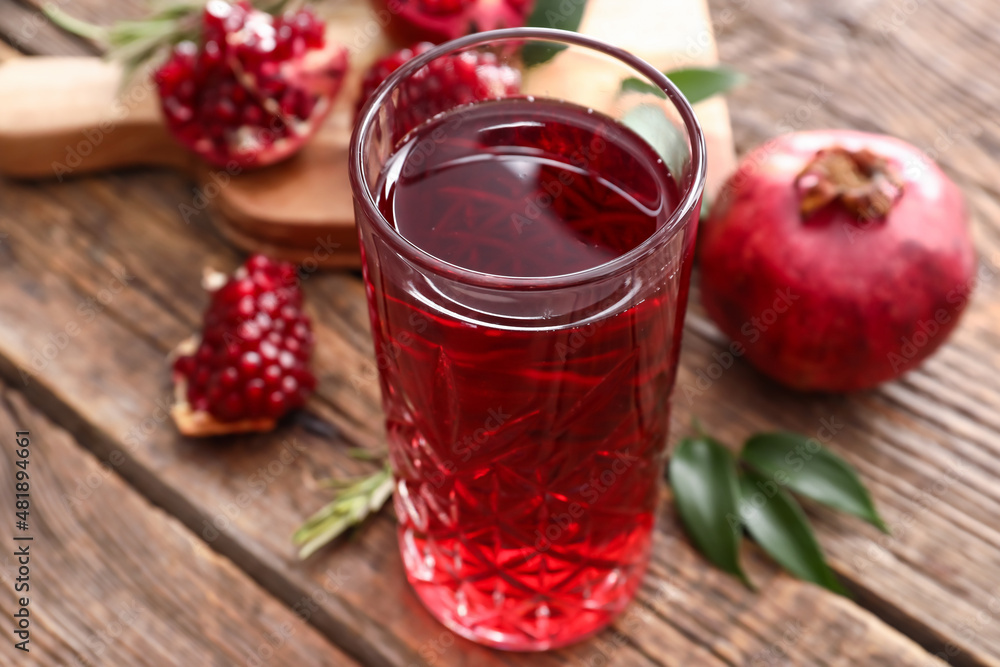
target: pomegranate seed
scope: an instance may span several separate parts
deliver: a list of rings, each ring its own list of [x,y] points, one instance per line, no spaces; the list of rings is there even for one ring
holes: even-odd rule
[[[285,413],[287,409],[287,402],[285,394],[280,391],[274,391],[268,394],[264,409],[266,414],[271,417],[275,418],[279,417]]]
[[[271,365],[264,369],[263,378],[266,384],[271,385],[275,385],[279,384],[282,376],[282,371],[280,366],[276,365]]]
[[[187,382],[187,400],[194,410],[204,411],[223,422],[265,417],[278,418],[289,410],[302,406],[316,383],[308,366],[312,336],[308,320],[301,311],[302,298],[294,267],[258,255],[250,258],[223,286],[214,292],[205,316],[201,343],[193,354],[180,357],[174,362],[174,372]],[[277,331],[278,326],[301,332],[308,337],[309,343],[298,336],[291,338]],[[258,307],[262,305],[281,317],[273,317]]]
[[[520,73],[510,66],[499,63],[495,55],[491,53],[464,52],[436,59],[415,73],[400,86],[395,119],[397,140],[414,128],[438,114],[454,107],[490,99],[509,97],[518,94],[520,87]],[[357,111],[387,77],[407,61],[433,48],[433,43],[420,43],[412,49],[403,49],[375,63],[366,74],[362,82],[362,93],[357,106]]]
[[[255,376],[261,369],[262,363],[260,355],[254,351],[247,351],[242,355],[241,360],[240,371],[244,377],[251,378]]]
[[[325,25],[307,8],[277,18],[253,8],[246,0],[210,0],[203,9],[200,42],[184,41],[175,45],[168,61],[155,74],[166,124],[179,141],[215,165],[227,166],[234,161],[242,167],[264,166],[293,155],[318,128],[332,104],[317,104],[320,100],[331,101],[339,92],[347,67],[347,49],[340,48],[314,53],[324,48]]]

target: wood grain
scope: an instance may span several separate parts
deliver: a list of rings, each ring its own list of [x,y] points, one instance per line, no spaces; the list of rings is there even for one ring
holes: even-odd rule
[[[185,225],[175,208],[193,196],[185,182],[171,176],[143,172],[62,185],[0,185],[0,355],[0,369],[17,384],[36,358],[44,369],[28,379],[27,394],[101,457],[128,448],[122,476],[208,541],[213,520],[230,524],[209,542],[290,605],[343,568],[344,584],[312,617],[310,622],[366,664],[587,664],[601,650],[616,664],[940,664],[857,606],[776,574],[753,549],[746,555],[763,593],[748,593],[693,554],[666,511],[650,578],[634,609],[660,610],[646,623],[622,621],[623,641],[611,630],[587,644],[525,661],[449,640],[403,587],[390,516],[382,516],[357,536],[302,566],[294,562],[286,534],[324,499],[314,479],[363,469],[338,450],[345,440],[376,448],[382,439],[362,286],[354,276],[308,274],[307,289],[318,323],[321,391],[310,406],[311,417],[274,435],[205,445],[181,440],[155,415],[167,390],[161,355],[195,327],[204,299],[196,287],[203,263],[229,269],[237,260],[200,214]],[[830,445],[858,466],[895,534],[887,539],[863,524],[811,507],[835,567],[863,605],[935,653],[958,665],[1000,665],[997,575],[1000,570],[1000,445],[998,359],[1000,308],[1000,168],[1000,135],[994,113],[1000,87],[994,26],[1000,24],[1000,8],[987,2],[856,0],[843,3],[753,3],[720,0],[712,3],[723,59],[748,71],[754,82],[732,98],[737,141],[742,150],[788,129],[840,126],[891,132],[929,149],[966,192],[973,212],[984,271],[970,310],[951,342],[918,370],[877,390],[849,397],[799,396],[763,379],[738,360],[702,393],[688,394],[726,346],[692,297],[675,408],[675,440],[693,413],[734,446],[752,430],[787,428],[816,434],[823,419],[844,423]],[[295,436],[307,449],[268,486],[267,495],[232,511],[254,472],[280,457],[282,439]],[[121,267],[133,277],[93,321],[84,322],[79,305],[107,290]],[[33,357],[72,320],[82,329],[52,360]],[[788,640],[786,624],[798,621],[809,629]]]
[[[0,494],[13,499],[15,466],[14,431],[30,430],[29,456],[27,467],[30,501],[27,532],[14,530],[14,510],[6,500],[2,523],[5,535],[30,535],[33,541],[9,542],[11,550],[27,544],[29,556],[28,590],[15,594],[14,585],[19,563],[6,549],[1,572],[3,609],[13,614],[20,596],[29,596],[29,653],[20,653],[6,640],[1,651],[6,664],[62,665],[221,665],[250,664],[352,665],[356,664],[319,635],[310,625],[259,587],[229,561],[211,550],[199,537],[149,503],[121,480],[115,468],[124,460],[116,456],[101,464],[63,431],[31,407],[20,393],[0,385],[0,429],[4,442],[0,456]]]
[[[0,96],[9,101],[0,107],[0,173],[16,178],[64,178],[114,168],[144,166],[168,166],[188,172],[204,195],[179,213],[186,219],[195,208],[210,207],[221,231],[238,247],[300,261],[310,256],[317,238],[331,237],[335,246],[319,260],[326,267],[357,267],[359,259],[346,157],[362,75],[373,60],[396,48],[380,32],[372,39],[365,30],[379,25],[368,0],[352,0],[324,8],[330,27],[329,49],[343,43],[349,52],[349,72],[329,118],[299,154],[279,164],[253,171],[205,164],[174,141],[166,131],[150,80],[140,73],[123,93],[119,65],[94,58],[26,58],[0,68]],[[645,0],[633,3],[628,14],[620,12],[618,3],[607,0],[590,0],[580,30],[614,44],[629,47],[661,69],[714,62],[717,56],[704,0]],[[699,104],[698,111],[709,148],[708,190],[712,193],[735,162],[725,100],[719,98]],[[572,58],[559,57],[532,70],[526,78],[548,77],[562,82],[580,81],[561,95],[584,104],[579,91],[597,89],[595,60],[579,67]],[[617,104],[623,70],[604,66],[606,94]],[[97,3],[69,9],[104,24],[113,20]],[[41,17],[37,10],[26,18],[32,38],[46,35],[33,27]],[[706,41],[694,52],[684,47],[685,36],[701,36]],[[74,50],[78,45],[56,45],[46,42],[35,47]],[[642,16],[642,24],[622,19],[627,16]],[[122,10],[130,16],[137,10],[130,4]]]
[[[381,447],[382,437],[362,286],[354,276],[309,274],[305,286],[316,316],[321,393],[310,405],[312,415],[271,435],[201,443],[180,438],[156,406],[168,393],[162,356],[195,325],[205,297],[196,288],[202,265],[211,264],[228,269],[237,261],[230,250],[203,230],[186,230],[163,208],[183,194],[180,182],[145,174],[82,181],[61,187],[6,185],[0,226],[8,235],[8,262],[0,275],[0,365],[7,376],[21,382],[20,370],[32,368],[32,356],[71,321],[79,321],[81,331],[28,379],[27,393],[78,433],[100,458],[119,448],[129,457],[121,472],[156,503],[168,509],[290,605],[332,576],[341,583],[310,620],[325,634],[366,665],[407,665],[420,659],[451,665],[501,665],[511,659],[452,637],[423,611],[405,584],[390,516],[381,516],[350,541],[331,548],[305,564],[297,563],[288,536],[305,515],[320,505],[326,495],[315,486],[318,477],[358,473],[366,468],[343,453],[346,440],[366,447]],[[777,664],[836,664],[849,656],[870,654],[877,661],[913,665],[937,664],[925,652],[868,613],[817,588],[782,576],[755,551],[748,553],[751,571],[768,594],[755,594],[708,566],[693,552],[666,511],[651,576],[631,612],[595,640],[558,652],[518,660],[516,664],[557,665],[608,659],[614,665],[751,663],[770,655]],[[128,287],[112,295],[100,316],[83,323],[77,305],[114,287],[116,276],[128,276]],[[274,467],[264,495],[247,498],[255,473]],[[15,219],[30,217],[45,224],[15,225]],[[784,638],[797,621],[794,639]],[[292,447],[288,464],[280,459]]]
[[[916,371],[877,390],[843,398],[798,396],[780,389],[739,364],[687,408],[729,431],[734,442],[751,430],[777,425],[815,434],[821,419],[836,415],[845,425],[833,444],[861,469],[895,534],[886,539],[854,522],[821,511],[821,540],[834,557],[836,568],[856,585],[860,602],[953,664],[1000,664],[1000,541],[998,537],[1000,501],[1000,387],[995,370],[1000,362],[1000,193],[995,186],[1000,175],[1000,136],[994,102],[1000,98],[1000,73],[991,65],[1000,54],[995,32],[1000,10],[995,3],[973,2],[954,7],[945,2],[853,1],[841,3],[742,3],[714,1],[722,61],[741,64],[753,82],[731,98],[738,149],[744,150],[787,130],[844,127],[894,134],[924,149],[960,185],[968,199],[981,260],[980,277],[970,309],[950,343]],[[685,345],[685,382],[693,383],[725,343],[704,317],[695,295]],[[728,9],[729,22],[719,21]]]

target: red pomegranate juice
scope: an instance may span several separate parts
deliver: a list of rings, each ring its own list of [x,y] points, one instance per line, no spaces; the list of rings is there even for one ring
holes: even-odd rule
[[[575,641],[601,628],[623,609],[639,585],[648,557],[668,426],[669,394],[673,385],[689,267],[668,278],[663,262],[647,279],[675,286],[652,291],[636,303],[614,291],[598,302],[581,286],[578,301],[592,305],[577,312],[565,308],[565,293],[552,314],[537,309],[545,288],[503,301],[504,321],[458,304],[462,296],[435,292],[412,276],[389,276],[383,260],[366,258],[366,277],[393,465],[398,482],[395,500],[405,568],[420,598],[446,625],[466,637],[510,649],[544,649]],[[667,221],[678,201],[678,187],[647,143],[616,121],[573,105],[518,99],[483,103],[453,111],[428,123],[400,146],[384,167],[376,190],[380,211],[404,238],[427,253],[457,267],[502,277],[556,277],[596,267],[636,248]],[[519,325],[519,299],[524,299],[524,326]]]

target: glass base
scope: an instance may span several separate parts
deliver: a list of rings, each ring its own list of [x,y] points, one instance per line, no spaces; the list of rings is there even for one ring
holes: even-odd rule
[[[415,544],[411,536],[408,540],[404,529],[400,535],[400,545],[408,578],[418,597],[431,614],[450,630],[466,639],[495,648],[513,651],[541,651],[562,647],[582,640],[595,634],[611,623],[627,606],[637,591],[645,572],[647,559],[635,562],[627,570],[615,569],[595,587],[597,595],[542,595],[509,597],[500,592],[502,588],[521,587],[512,576],[497,572],[495,578],[504,584],[496,586],[492,595],[484,595],[481,581],[460,581],[440,576],[440,569],[426,567],[426,555],[413,548]]]

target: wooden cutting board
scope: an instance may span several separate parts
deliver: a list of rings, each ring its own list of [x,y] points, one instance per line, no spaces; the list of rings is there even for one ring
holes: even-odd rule
[[[206,165],[173,141],[163,125],[154,88],[150,82],[139,82],[119,98],[119,66],[94,58],[33,57],[16,59],[0,64],[0,174],[18,178],[70,178],[80,174],[131,166],[162,166],[184,170],[198,183],[198,195],[178,203],[178,214],[188,218],[208,207],[218,228],[239,247],[299,262],[310,257],[329,267],[356,267],[359,262],[347,165],[347,150],[361,75],[375,59],[399,47],[384,34],[371,29],[378,21],[367,0],[349,0],[327,11],[328,37],[349,47],[351,67],[332,114],[318,135],[294,159],[263,169],[233,173]],[[619,0],[589,0],[581,31],[637,53],[660,69],[715,63],[717,55],[706,0],[632,0],[625,9]],[[725,101],[713,98],[696,106],[709,146],[709,192],[713,192],[736,164]]]

